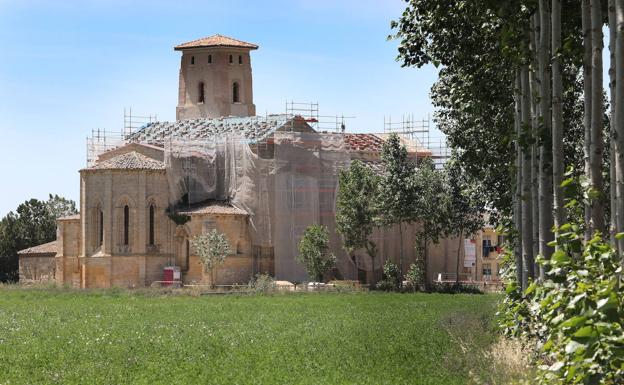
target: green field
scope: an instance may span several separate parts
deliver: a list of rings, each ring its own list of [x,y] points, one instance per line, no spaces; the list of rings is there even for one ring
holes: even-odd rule
[[[226,296],[164,296],[128,292],[119,290],[83,292],[57,289],[0,289],[0,384],[43,383],[118,384],[138,383],[151,384],[392,384],[469,384],[469,370],[477,374],[488,369],[481,357],[494,339],[492,319],[498,297],[492,295],[397,294],[368,293],[322,294],[298,294],[263,296],[230,295]]]

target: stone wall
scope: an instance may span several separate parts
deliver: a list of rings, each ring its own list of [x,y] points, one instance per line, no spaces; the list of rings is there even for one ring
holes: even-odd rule
[[[56,262],[53,254],[46,256],[20,256],[19,261],[19,279],[20,283],[55,281]]]

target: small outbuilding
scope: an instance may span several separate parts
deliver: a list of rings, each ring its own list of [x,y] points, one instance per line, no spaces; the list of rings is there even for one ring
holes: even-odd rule
[[[57,240],[25,249],[18,252],[19,262],[19,280],[23,283],[33,282],[52,281],[55,279],[56,265],[55,257],[57,253]]]

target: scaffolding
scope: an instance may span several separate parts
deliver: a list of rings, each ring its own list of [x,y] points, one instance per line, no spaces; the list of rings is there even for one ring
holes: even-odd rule
[[[91,130],[91,135],[86,138],[87,168],[94,165],[99,155],[105,152],[121,146],[127,143],[128,137],[147,124],[157,122],[157,115],[153,115],[141,116],[132,114],[132,108],[124,108],[124,120],[122,129],[119,131],[113,131],[96,128]]]
[[[124,108],[124,128],[123,135],[129,135],[137,130],[147,124],[152,123],[157,121],[157,114],[152,115],[142,116],[132,114],[132,108]]]
[[[288,118],[300,118],[313,128],[316,132],[330,133],[328,132],[345,133],[347,128],[347,124],[351,119],[355,119],[355,116],[346,116],[342,114],[328,115],[319,115],[319,102],[296,102],[291,100],[285,102],[285,113]]]
[[[450,157],[451,153],[445,137],[435,136],[431,136],[431,125],[429,117],[421,119],[415,119],[413,114],[402,115],[401,120],[394,119],[384,116],[384,134],[395,133],[418,143],[432,152],[431,156],[437,169],[441,169]]]

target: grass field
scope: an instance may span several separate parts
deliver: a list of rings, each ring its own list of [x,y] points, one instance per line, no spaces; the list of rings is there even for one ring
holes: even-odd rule
[[[190,384],[467,384],[470,370],[478,374],[489,369],[481,357],[493,340],[492,320],[497,295],[397,294],[368,293],[324,294],[297,294],[266,296],[159,296],[120,291],[83,292],[57,289],[0,289],[0,384],[45,383],[116,384],[143,383]]]

